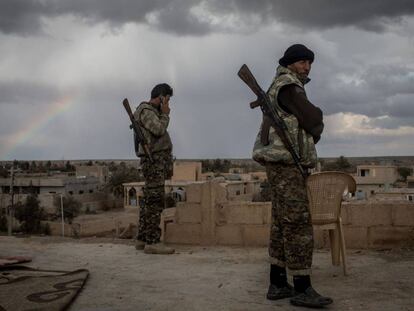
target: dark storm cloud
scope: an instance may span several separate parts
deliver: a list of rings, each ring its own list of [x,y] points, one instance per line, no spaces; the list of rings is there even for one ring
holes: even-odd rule
[[[42,30],[42,17],[55,17],[65,15],[73,15],[92,23],[103,22],[115,27],[119,27],[127,23],[147,24],[160,30],[181,35],[202,35],[217,31],[237,31],[241,29],[252,28],[275,21],[307,28],[329,28],[337,26],[353,26],[367,30],[380,32],[384,30],[388,23],[398,21],[403,17],[414,14],[414,2],[410,0],[379,1],[362,0],[358,1],[328,0],[300,1],[242,0],[224,1],[214,0],[207,1],[193,0],[180,0],[164,1],[158,0],[146,1],[124,0],[115,1],[111,0],[75,0],[71,1],[57,0],[3,0],[0,4],[0,31],[6,33],[29,34]],[[225,25],[225,21],[229,17],[235,18],[237,22],[234,26]],[[219,17],[218,21],[213,21],[212,17]]]
[[[37,1],[13,0],[5,0],[0,2],[0,31],[7,34],[12,33],[27,34],[35,32],[41,27],[41,18],[46,12],[46,6]]]
[[[55,86],[46,85],[30,81],[31,82],[21,81],[9,81],[5,82],[0,82],[0,105],[11,104],[22,104],[26,105],[42,103],[49,103],[55,100],[59,97],[59,92]]]
[[[334,0],[292,1],[284,0],[276,2],[272,7],[272,16],[281,21],[295,25],[306,27],[327,28],[338,26],[355,26],[366,30],[375,31],[380,31],[384,29],[387,23],[398,20],[401,16],[412,15],[414,12],[414,3],[409,0],[387,1],[356,0],[352,1]],[[269,0],[263,2],[274,2]]]
[[[106,0],[75,0],[71,1],[55,0],[5,0],[0,3],[0,30],[6,34],[13,33],[25,35],[42,31],[42,18],[47,17],[57,17],[67,15],[73,15],[83,20],[88,23],[107,23],[114,27],[119,27],[127,23],[134,23],[149,24],[163,31],[181,34],[204,34],[211,31],[209,24],[202,21],[192,14],[190,9],[199,3],[199,1],[177,0],[167,2],[159,0],[145,1],[123,0],[118,1]]]
[[[315,89],[321,90],[314,94],[315,103],[319,104],[327,114],[331,114],[341,112],[349,112],[366,115],[372,117],[387,116],[401,118],[410,118],[414,119],[414,110],[412,106],[414,102],[414,70],[403,66],[389,65],[370,65],[364,70],[363,74],[357,76],[357,82],[344,82],[339,76],[333,73],[320,75],[314,79]],[[331,70],[342,73],[344,71],[335,69],[335,64],[331,64]],[[351,71],[348,75],[352,75]]]
[[[395,96],[391,99],[392,103],[389,108],[389,114],[390,116],[403,119],[410,118],[414,119],[414,95],[400,95],[400,94]],[[411,125],[414,124],[412,121]]]
[[[312,82],[306,87],[310,100],[325,112],[326,130],[318,147],[326,154],[346,154],[359,146],[361,155],[389,153],[392,142],[412,148],[409,138],[414,122],[414,68],[410,43],[413,24],[412,9],[411,1],[293,1],[247,0],[209,1],[174,0],[170,1],[88,0],[0,0],[1,73],[0,78],[0,157],[4,141],[12,147],[11,139],[35,117],[40,116],[51,107],[50,103],[64,95],[73,95],[70,109],[35,132],[30,141],[31,145],[22,144],[18,152],[8,154],[9,147],[2,152],[10,158],[117,158],[134,157],[129,120],[121,104],[123,98],[128,97],[132,107],[148,98],[150,89],[158,82],[168,82],[174,87],[170,131],[174,144],[174,153],[178,158],[229,157],[249,157],[261,120],[261,110],[250,110],[248,103],[254,99],[253,93],[235,75],[241,64],[247,63],[264,89],[268,87],[275,70],[275,65],[286,47],[295,42],[302,42],[314,50],[317,57],[311,71]],[[254,31],[274,22],[283,24]],[[214,32],[223,33],[215,36],[202,36]],[[369,151],[370,142],[378,149]],[[40,32],[48,35],[29,37]],[[345,131],[337,131],[341,123]],[[345,122],[350,120],[354,130]],[[124,30],[112,32],[107,29]],[[66,144],[60,143],[63,136]],[[135,27],[136,23],[146,27]]]

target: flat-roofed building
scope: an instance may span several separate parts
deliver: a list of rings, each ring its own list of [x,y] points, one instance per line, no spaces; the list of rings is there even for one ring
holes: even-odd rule
[[[391,188],[394,183],[398,180],[399,176],[397,169],[397,166],[385,165],[358,165],[357,168],[357,173],[354,177],[356,181],[357,187],[357,198],[369,198],[377,192],[381,190],[386,190]]]
[[[202,164],[201,162],[193,161],[175,161],[174,163],[172,180],[175,181],[200,181],[202,177]]]
[[[108,182],[109,170],[107,166],[95,165],[90,166],[84,165],[77,165],[75,166],[76,172],[76,176],[79,177],[96,177],[99,181],[101,184],[105,184]]]

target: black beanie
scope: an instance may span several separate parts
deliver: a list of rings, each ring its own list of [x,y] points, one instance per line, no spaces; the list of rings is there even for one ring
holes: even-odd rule
[[[305,46],[301,44],[295,44],[291,46],[290,46],[285,52],[283,57],[279,60],[279,64],[282,66],[286,67],[291,64],[301,60],[308,60],[312,63],[314,59],[314,53],[309,49]]]

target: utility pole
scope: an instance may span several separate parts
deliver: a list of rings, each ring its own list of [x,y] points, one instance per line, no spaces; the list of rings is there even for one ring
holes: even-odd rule
[[[14,200],[14,164],[11,168],[11,178],[10,189],[11,203],[9,208],[8,209],[8,235],[11,236],[12,234],[12,220],[13,216]]]
[[[65,235],[64,218],[64,214],[63,199],[63,195],[61,192],[60,196],[61,210],[61,215],[62,231],[62,237],[66,236]]]

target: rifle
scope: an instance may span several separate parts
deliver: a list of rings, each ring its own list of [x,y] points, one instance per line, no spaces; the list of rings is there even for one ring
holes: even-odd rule
[[[276,132],[284,144],[286,148],[290,153],[295,163],[304,179],[306,179],[308,175],[300,163],[300,156],[295,149],[291,140],[288,134],[288,129],[284,121],[281,117],[276,109],[272,105],[268,96],[261,88],[257,82],[255,78],[245,63],[244,63],[238,72],[238,76],[240,77],[242,81],[246,83],[249,88],[254,92],[258,99],[250,103],[251,110],[259,106],[261,109],[264,115],[269,117],[274,128]]]
[[[153,160],[149,146],[143,133],[138,123],[134,117],[134,116],[130,107],[129,102],[127,98],[126,97],[123,101],[123,105],[130,119],[132,124],[131,123],[130,127],[134,132],[146,155],[149,159],[152,164]]]

